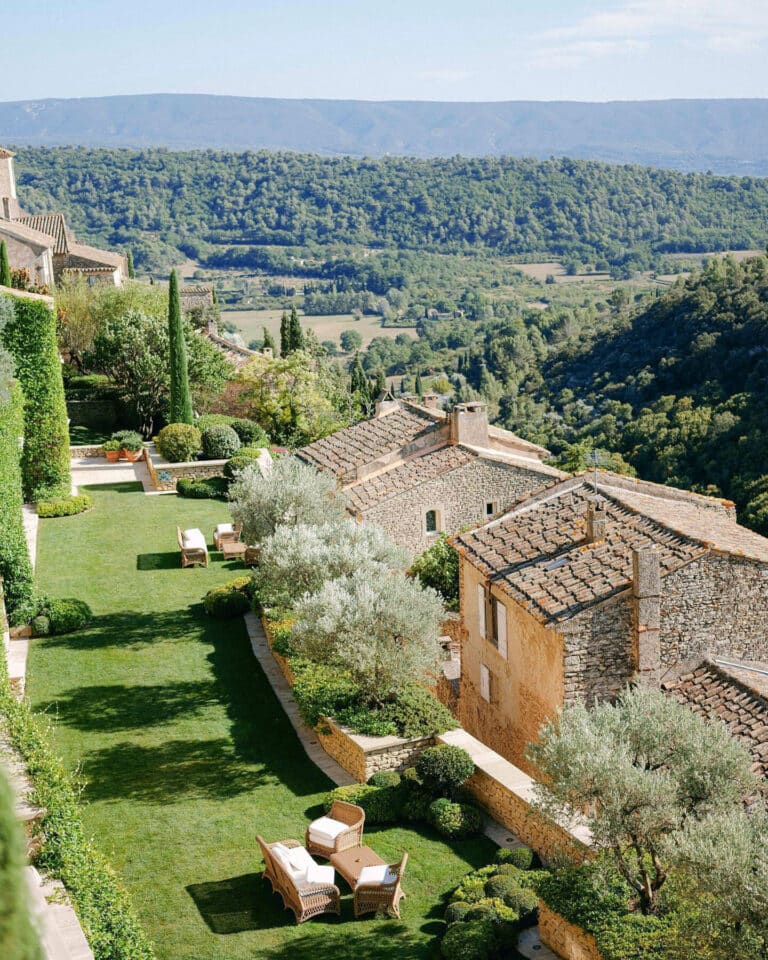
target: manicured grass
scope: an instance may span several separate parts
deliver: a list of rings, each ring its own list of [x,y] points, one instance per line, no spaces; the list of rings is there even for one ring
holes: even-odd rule
[[[80,767],[87,782],[85,822],[123,877],[161,960],[239,960],[243,958],[412,960],[435,956],[442,898],[466,872],[491,860],[494,846],[484,839],[446,844],[429,829],[369,829],[366,840],[383,856],[393,860],[409,850],[402,921],[352,918],[351,894],[339,879],[344,898],[341,922],[325,917],[297,927],[260,876],[261,862],[253,835],[299,839],[330,784],[303,751],[252,654],[242,621],[212,621],[203,615],[199,600],[208,588],[242,573],[242,567],[225,563],[213,552],[209,568],[180,569],[175,527],[199,526],[210,538],[213,525],[228,518],[225,503],[143,495],[134,483],[89,488],[95,508],[84,515],[41,521],[38,549],[39,588],[51,596],[77,596],[93,607],[96,620],[82,633],[34,641],[30,656],[29,692],[36,709],[45,709],[55,721],[56,746],[72,771]]]

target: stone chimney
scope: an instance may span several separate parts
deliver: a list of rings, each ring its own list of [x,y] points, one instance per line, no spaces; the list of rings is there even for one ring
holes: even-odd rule
[[[269,359],[273,359],[274,357],[273,352],[273,348],[265,346],[261,348],[261,354],[265,357]]]
[[[637,676],[641,683],[652,686],[658,686],[660,673],[661,594],[661,579],[659,553],[653,547],[632,550],[633,570],[633,603],[634,651]]]
[[[382,392],[376,400],[374,408],[375,412],[375,417],[377,418],[385,414],[398,407],[399,403],[390,390],[387,390]]]
[[[437,410],[439,407],[439,395],[431,392],[423,394],[422,405],[427,408],[433,410]]]
[[[587,542],[591,543],[605,540],[607,528],[606,499],[599,495],[595,495],[589,502],[587,510],[586,523],[586,536]]]
[[[450,442],[455,443],[460,443],[472,446],[487,448],[489,444],[487,405],[481,402],[474,401],[456,405],[449,415],[450,431]]]

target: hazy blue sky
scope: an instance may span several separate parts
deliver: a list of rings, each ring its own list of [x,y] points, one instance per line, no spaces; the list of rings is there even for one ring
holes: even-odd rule
[[[685,97],[768,97],[768,0],[444,0],[281,0],[49,0],[43,3],[3,4],[2,29],[19,42],[3,43],[1,100],[159,92],[201,92],[250,96],[450,100],[563,99],[595,100]]]

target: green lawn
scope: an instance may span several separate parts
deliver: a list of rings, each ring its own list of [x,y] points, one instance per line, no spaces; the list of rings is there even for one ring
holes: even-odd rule
[[[175,527],[199,526],[210,537],[214,523],[228,519],[225,503],[143,495],[133,483],[90,488],[95,508],[76,517],[41,521],[38,549],[39,589],[52,596],[77,596],[90,602],[96,618],[86,632],[34,641],[30,655],[29,694],[36,709],[45,709],[55,721],[56,747],[72,770],[80,768],[87,782],[85,822],[125,881],[161,960],[238,960],[244,958],[409,960],[434,956],[442,898],[464,873],[491,860],[493,846],[485,839],[446,844],[428,829],[370,829],[366,839],[381,855],[394,860],[409,850],[402,920],[353,920],[350,894],[340,879],[343,899],[342,921],[322,918],[297,927],[260,876],[261,863],[254,837],[301,839],[307,819],[316,814],[329,781],[306,757],[253,655],[241,621],[210,621],[198,603],[206,589],[243,571],[212,553],[210,567],[180,570]]]

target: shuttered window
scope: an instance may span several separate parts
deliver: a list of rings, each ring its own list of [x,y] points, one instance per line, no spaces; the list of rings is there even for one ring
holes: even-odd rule
[[[484,585],[478,583],[477,590],[478,618],[478,627],[481,638],[486,638],[486,594]]]
[[[490,672],[487,666],[481,663],[480,670],[480,693],[482,698],[488,702],[490,702],[491,696],[491,683]]]
[[[494,627],[495,625],[495,642],[500,654],[505,658],[507,657],[507,631],[506,608],[502,602],[497,599],[494,600],[495,610]]]

